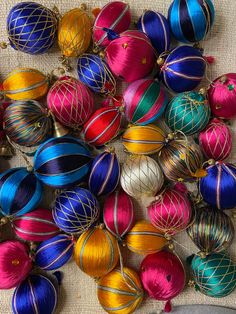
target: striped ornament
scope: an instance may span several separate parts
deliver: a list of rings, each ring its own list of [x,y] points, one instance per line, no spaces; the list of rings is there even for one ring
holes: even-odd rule
[[[36,101],[29,100],[27,101],[17,101],[11,104],[6,108],[4,112],[3,123],[3,127],[5,132],[9,139],[19,145],[29,147],[37,145],[41,143],[47,139],[52,133],[52,121],[46,110],[40,103]]]
[[[55,188],[65,188],[79,183],[85,178],[89,171],[92,158],[90,152],[83,142],[75,138],[68,136],[63,137],[55,138],[50,139],[41,145],[36,152],[34,159],[34,164],[35,174],[37,178],[45,184],[51,186]]]
[[[142,126],[132,126],[127,129],[123,135],[122,140],[122,142],[124,146],[127,151],[133,154],[142,154],[147,155],[154,154],[160,150],[163,146],[165,143],[165,135],[163,131],[158,127],[154,125],[148,124],[150,125]]]
[[[124,191],[120,190],[113,193],[106,198],[103,209],[103,217],[106,228],[115,236],[120,239],[132,228],[134,221],[134,209],[132,200]]]
[[[74,246],[74,241],[72,237],[68,235],[64,234],[60,234],[43,242],[38,246],[35,255],[35,264],[42,269],[48,271],[57,269],[61,267],[67,263],[71,258],[73,254]]]
[[[184,0],[186,1],[178,0],[174,0],[170,6],[168,14],[168,18],[173,36],[180,42],[189,43],[199,42],[205,38],[207,34],[210,30],[214,23],[215,11],[214,6],[211,0]]]
[[[7,78],[3,82],[1,86],[0,94],[4,94],[7,97],[13,100],[27,100],[29,99],[34,100],[38,99],[42,97],[47,93],[49,86],[49,81],[47,77],[42,73],[36,69],[28,68],[17,68],[8,74]]]
[[[77,233],[81,233],[85,231],[95,224],[99,217],[100,211],[99,205],[97,200],[89,190],[78,187],[73,187],[75,188],[69,190],[65,190],[58,195],[53,206],[52,211],[53,217],[56,224],[60,229],[70,234]]]
[[[204,201],[212,206],[222,210],[227,209],[233,209],[236,205],[236,168],[233,164],[220,162],[216,162],[216,165],[211,165],[206,168],[207,176],[203,177],[200,182],[200,191]]]
[[[40,202],[42,197],[43,189],[41,184],[33,173],[26,170],[26,168],[21,167],[10,169],[4,172],[0,176],[0,201],[1,213],[5,216],[21,216],[31,211],[38,206]]]
[[[11,45],[14,49],[25,53],[34,54],[41,54],[47,52],[52,46],[56,38],[57,30],[57,25],[58,21],[54,12],[40,4],[33,2],[20,2],[13,7],[10,11],[7,18],[7,27],[8,37]]]
[[[77,67],[78,77],[81,82],[90,88],[93,92],[97,93],[113,95],[116,93],[116,82],[114,77],[112,73],[106,63],[103,59],[96,55],[90,54],[82,54],[78,59],[77,63]]]
[[[166,108],[165,117],[166,122],[168,126],[173,132],[180,131],[188,136],[199,132],[205,128],[208,123],[210,118],[211,112],[206,96],[199,92],[192,91],[179,94],[173,98]]]
[[[90,144],[96,146],[101,146],[107,143],[117,136],[120,129],[121,124],[122,114],[121,109],[114,106],[112,107],[106,107],[96,110],[90,118],[85,124],[83,128],[83,133],[85,140]]]
[[[160,54],[164,52],[169,50],[170,46],[170,40],[171,36],[169,23],[168,22],[166,18],[161,14],[157,12],[149,10],[146,10],[141,16],[138,21],[137,26],[139,30],[140,31],[144,32],[148,37],[150,39],[153,46],[156,50],[158,54]]]
[[[56,235],[59,231],[58,227],[54,223],[51,210],[39,208],[31,212],[26,214],[21,217],[15,217],[12,223],[13,229],[17,236],[22,239],[26,241],[41,242],[50,238]]]
[[[132,229],[130,230],[125,239],[125,242],[127,246],[131,251],[135,253],[144,255],[151,254],[155,253],[161,250],[167,243],[167,241],[163,233],[156,228],[149,222],[145,220],[143,220],[136,222],[136,223]]]
[[[139,80],[132,83],[128,86],[124,93],[124,97],[125,113],[127,120],[134,124],[141,125],[145,125],[153,122],[162,115],[164,111],[167,104],[168,100],[166,93],[157,80],[149,79],[142,79],[144,80]]]
[[[74,254],[75,260],[79,268],[88,275],[97,279],[98,279],[112,271],[113,268],[115,268],[118,262],[119,258],[118,244],[114,236],[108,231],[100,227],[96,227],[89,230],[83,233],[79,238],[76,244]]]
[[[117,35],[129,29],[131,22],[131,14],[129,4],[119,1],[114,1],[105,5],[101,10],[95,20],[93,28],[93,39],[95,46],[102,47],[106,47],[109,43],[109,31],[114,31]]]
[[[58,299],[58,294],[57,287],[52,280],[45,276],[40,274],[31,274],[15,289],[12,300],[12,308],[13,314],[22,314],[31,313],[37,314],[35,313],[42,314],[53,314],[56,308]]]
[[[89,188],[93,194],[98,196],[102,195],[106,195],[114,191],[119,183],[120,175],[120,167],[119,162],[115,153],[113,152],[103,152],[95,157],[92,164],[88,184]]]
[[[117,268],[110,273],[100,279],[98,283],[97,292],[98,299],[100,303],[104,310],[108,313],[119,314],[124,313],[130,314],[134,312],[138,308],[140,304],[143,300],[144,295],[141,283],[138,274],[130,268],[125,267],[121,270]]]
[[[164,62],[160,69],[160,78],[166,86],[168,88],[174,92],[179,93],[192,90],[196,88],[201,82],[205,75],[206,66],[206,62],[200,51],[190,46],[181,46],[172,50],[167,57]]]

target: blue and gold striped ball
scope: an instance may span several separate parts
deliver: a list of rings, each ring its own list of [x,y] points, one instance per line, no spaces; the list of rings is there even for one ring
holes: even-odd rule
[[[1,213],[5,216],[21,216],[31,211],[37,207],[41,200],[43,191],[41,183],[39,181],[33,173],[22,167],[17,168],[13,168],[4,172],[0,176],[0,203]]]
[[[89,187],[93,194],[98,196],[102,195],[106,195],[114,191],[117,186],[119,182],[120,176],[120,169],[119,162],[115,153],[113,151],[112,153],[108,152],[103,152],[97,156],[94,160],[92,165],[88,183]]]
[[[85,231],[95,224],[99,217],[100,211],[99,204],[97,200],[94,196],[89,190],[80,187],[76,187],[68,190],[65,190],[59,194],[56,198],[52,211],[54,220],[58,227],[62,230],[68,233],[72,234],[77,233],[81,233]]]
[[[200,51],[190,46],[184,46],[180,46],[172,50],[163,62],[162,66],[160,68],[160,78],[166,86],[168,88],[174,92],[179,93],[192,90],[196,88],[201,82],[205,75],[206,66],[206,62]]]
[[[52,281],[52,280],[45,276],[40,274],[31,274],[15,289],[12,300],[12,310],[14,314],[21,314],[32,313],[37,314],[35,313],[42,314],[53,314],[56,308],[58,299],[58,294],[56,285]]]
[[[33,2],[20,2],[13,7],[10,11],[7,18],[7,30],[10,43],[13,48],[20,51],[31,54],[41,54],[47,52],[49,48],[53,45],[55,38],[56,40],[57,26],[57,19],[55,14],[49,9],[40,4]]]
[[[165,17],[161,14],[157,12],[149,10],[146,10],[141,16],[138,21],[138,22],[137,26],[139,30],[145,33],[151,41],[151,42],[153,46],[157,51],[160,54],[170,49],[170,28],[169,23]]]
[[[40,180],[45,184],[51,186],[55,188],[65,188],[79,183],[85,178],[89,171],[92,157],[90,152],[83,142],[73,137],[69,136],[63,136],[65,137],[52,138],[47,141],[40,146],[36,152],[34,160],[34,167],[36,176]]]
[[[178,41],[186,43],[197,42],[203,40],[213,25],[214,21],[215,11],[214,6],[211,0],[174,0],[169,9],[168,17],[171,29],[173,35]]]
[[[65,234],[59,234],[59,235],[44,241],[38,246],[35,255],[35,264],[41,268],[45,270],[54,270],[59,268],[66,264],[69,261],[73,254],[74,246],[74,242],[73,237]]]

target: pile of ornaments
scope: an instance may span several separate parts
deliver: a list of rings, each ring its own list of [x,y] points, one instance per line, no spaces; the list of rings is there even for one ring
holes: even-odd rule
[[[55,310],[62,277],[59,269],[73,257],[80,270],[96,279],[98,300],[105,311],[113,314],[134,312],[142,302],[146,293],[149,297],[165,302],[164,311],[171,312],[171,300],[183,291],[188,280],[199,292],[211,297],[225,297],[236,288],[236,266],[226,251],[234,238],[234,228],[230,216],[224,211],[236,207],[236,167],[226,161],[232,151],[232,136],[228,121],[236,117],[236,73],[225,74],[210,83],[207,88],[196,89],[206,75],[206,66],[213,61],[211,57],[205,57],[199,43],[206,37],[214,22],[214,7],[211,0],[198,1],[190,0],[183,4],[178,0],[174,0],[169,9],[168,19],[158,12],[149,10],[144,12],[132,30],[130,6],[120,1],[109,2],[101,9],[93,9],[93,19],[84,5],[61,16],[58,10],[51,10],[35,2],[22,2],[12,7],[6,20],[9,43],[1,43],[2,48],[11,47],[21,52],[35,55],[45,53],[57,42],[62,54],[61,63],[67,73],[58,78],[27,67],[14,69],[1,84],[1,157],[8,157],[14,152],[24,158],[25,167],[12,168],[0,174],[0,213],[1,217],[0,254],[0,289],[15,288],[12,301],[13,314],[52,314]],[[178,242],[174,238],[177,233],[186,230],[198,249],[184,262],[177,256]],[[138,273],[125,265],[122,257],[125,249],[144,256]],[[50,210],[39,206],[47,187],[56,192]],[[149,220],[136,220],[135,200],[145,203]],[[119,139],[128,155],[125,162],[120,164],[113,143]],[[70,58],[77,58],[77,78],[70,76]],[[15,233],[14,239],[3,240],[7,224]],[[120,80],[129,83],[122,95],[116,93]],[[184,182],[197,184],[197,192],[189,192]],[[98,110],[94,100],[95,93],[104,96]],[[185,44],[173,47],[170,42],[172,37]],[[165,121],[162,128],[156,125],[162,117]]]

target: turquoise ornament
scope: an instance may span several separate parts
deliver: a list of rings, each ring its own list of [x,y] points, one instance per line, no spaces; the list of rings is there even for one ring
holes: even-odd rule
[[[167,107],[165,115],[165,119],[167,124],[172,131],[180,131],[188,135],[192,135],[200,131],[205,128],[209,121],[211,113],[209,105],[205,95],[199,92],[192,91],[182,93],[174,97]]]
[[[197,255],[192,256],[188,258],[191,268],[195,284],[195,289],[208,296],[218,298],[224,297],[228,295],[233,292],[236,287],[236,264],[224,253],[215,253],[203,258]]]

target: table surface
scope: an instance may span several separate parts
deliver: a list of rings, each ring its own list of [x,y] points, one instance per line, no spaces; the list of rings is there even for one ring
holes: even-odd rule
[[[222,74],[236,71],[236,0],[214,0],[216,15],[215,23],[213,29],[208,37],[202,44],[205,49],[205,54],[214,56],[217,62],[208,68],[208,76],[211,80]],[[96,292],[96,285],[95,281],[80,271],[72,259],[66,266],[62,268],[64,275],[63,283],[60,291],[59,304],[57,309],[57,313],[66,314],[95,314],[105,313],[97,301]],[[54,47],[49,53],[41,56],[33,56],[21,53],[10,48],[0,52],[0,81],[12,70],[17,67],[31,67],[36,68],[47,74],[60,65],[58,59],[60,55],[58,47]],[[227,297],[219,299],[215,299],[207,297],[197,292],[192,288],[186,287],[183,293],[182,293],[172,301],[173,305],[199,304],[211,304],[231,307],[236,309],[236,291]],[[171,0],[158,0],[154,1],[130,0],[129,2],[132,12],[134,22],[144,9],[150,9],[158,11],[166,15]],[[177,241],[185,246],[176,245],[176,251],[182,259],[191,254],[197,252],[197,249],[187,236],[185,231],[176,237]],[[0,41],[6,40],[6,34],[5,25],[6,17],[11,7],[19,1],[16,0],[7,0],[1,1],[0,18]],[[50,8],[56,5],[62,14],[71,9],[77,7],[80,3],[75,0],[60,0],[56,1],[50,0],[37,0],[41,3]],[[163,309],[163,303],[150,299],[146,299],[135,313],[139,314],[158,313]],[[13,290],[0,291],[0,314],[11,314],[11,299]],[[123,253],[125,264],[138,270],[142,257],[133,254],[124,249]],[[0,166],[0,171],[6,170],[10,167],[18,166],[24,164],[23,160],[17,156],[8,161],[1,161]],[[103,1],[84,1],[88,6],[89,10],[96,7],[101,7],[107,2]],[[146,217],[145,210],[140,204],[136,203],[135,209],[137,218],[142,218]],[[117,152],[121,161],[126,157],[120,144],[116,143]],[[47,192],[42,203],[46,206],[52,201],[52,193]],[[230,253],[233,259],[236,257],[236,242],[235,240],[230,248]],[[236,160],[236,143],[234,142],[233,152],[231,156],[230,161]],[[235,130],[236,124],[232,121],[232,127],[235,137]]]

